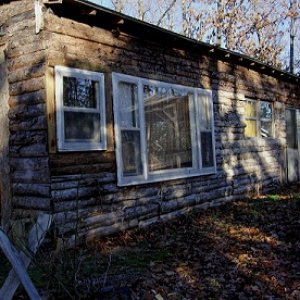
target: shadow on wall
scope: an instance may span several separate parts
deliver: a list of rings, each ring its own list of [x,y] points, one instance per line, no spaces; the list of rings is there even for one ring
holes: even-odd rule
[[[111,38],[106,40],[105,44],[97,39],[99,34],[91,35],[94,29],[89,29],[88,37],[96,39],[83,42],[81,36],[86,29],[84,28],[77,31],[78,37],[68,37],[63,41],[54,35],[51,47],[50,65],[62,64],[72,67],[101,71],[105,73],[109,73],[113,71],[175,83],[198,86],[213,89],[216,147],[217,173],[196,178],[181,179],[170,182],[154,183],[132,187],[118,188],[116,180],[116,164],[113,150],[97,153],[55,153],[50,155],[52,201],[57,223],[67,223],[71,230],[75,226],[84,236],[87,230],[91,237],[113,233],[121,230],[169,219],[192,210],[194,206],[208,207],[212,200],[221,199],[236,199],[245,195],[255,194],[269,187],[273,189],[280,183],[280,168],[282,167],[281,146],[275,138],[244,138],[245,125],[242,117],[245,103],[239,96],[242,92],[248,96],[265,100],[274,99],[264,95],[264,81],[259,73],[255,78],[243,73],[237,66],[233,66],[181,50],[155,48],[145,42],[140,46],[140,42],[120,36],[118,41],[111,42]],[[106,93],[108,136],[113,146],[113,124],[110,74],[106,74]],[[77,218],[82,218],[86,221],[78,227]],[[103,41],[107,38],[103,32]],[[247,91],[250,85],[251,94]],[[80,53],[86,55],[80,58]],[[174,55],[176,59],[170,60]],[[103,57],[108,59],[104,62]]]
[[[278,130],[273,133],[274,137],[263,138],[259,137],[247,138],[245,135],[245,120],[243,116],[245,113],[245,96],[255,100],[272,101],[275,93],[270,97],[270,92],[267,78],[262,79],[262,75],[249,70],[244,73],[239,70],[236,65],[228,67],[223,64],[221,68],[214,63],[210,68],[215,70],[215,79],[212,83],[214,94],[216,133],[216,141],[217,155],[218,171],[224,172],[228,186],[232,186],[232,195],[244,195],[253,196],[260,193],[275,189],[282,184],[284,169],[284,148],[277,136]],[[285,113],[275,110],[277,106],[273,105],[273,120],[278,123],[278,113]]]

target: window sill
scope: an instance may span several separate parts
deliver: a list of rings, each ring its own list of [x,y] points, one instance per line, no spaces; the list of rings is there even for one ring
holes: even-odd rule
[[[130,178],[118,178],[118,186],[121,187],[131,186],[138,185],[154,183],[161,182],[169,181],[173,180],[189,178],[202,176],[207,175],[211,175],[216,173],[216,169],[217,168],[213,167],[202,171],[203,172],[195,172],[187,174],[175,174],[167,176],[166,175],[162,175],[160,176],[156,174],[155,177],[150,175],[148,179],[144,179],[142,176],[138,177],[137,176]]]

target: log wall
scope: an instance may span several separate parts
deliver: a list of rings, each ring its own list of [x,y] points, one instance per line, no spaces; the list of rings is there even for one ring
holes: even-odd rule
[[[48,62],[50,67],[61,65],[98,71],[105,73],[108,86],[106,90],[109,150],[95,153],[51,153],[50,158],[51,180],[51,193],[56,220],[61,234],[67,236],[76,229],[79,238],[92,240],[98,236],[107,235],[129,228],[147,226],[155,222],[164,221],[192,210],[216,205],[266,190],[271,190],[280,185],[284,178],[284,168],[285,122],[284,117],[285,103],[295,101],[299,94],[295,95],[295,87],[279,80],[236,65],[232,65],[180,49],[172,49],[123,34],[116,38],[108,31],[82,24],[52,15],[47,15],[45,28],[51,32],[51,42],[49,46]],[[180,84],[207,88],[213,91],[215,122],[217,174],[122,188],[117,186],[115,157],[112,140],[112,101],[110,76],[111,72],[117,72]],[[276,138],[262,139],[246,139],[244,135],[244,121],[245,97],[274,101],[274,117]],[[71,244],[76,239],[74,234],[69,240]]]
[[[37,35],[34,31],[34,13],[30,4],[25,10],[19,12],[5,23],[13,35],[6,53],[8,65],[10,91],[10,149],[14,211],[16,215],[30,216],[36,211],[45,210],[53,212],[58,233],[71,245],[76,241],[92,240],[100,236],[111,234],[130,228],[147,226],[153,223],[165,221],[193,210],[201,209],[277,188],[285,180],[285,105],[294,105],[300,97],[298,86],[235,64],[231,64],[179,48],[172,48],[121,33],[117,38],[109,31],[59,17],[49,11],[44,11],[44,29]],[[116,72],[185,85],[211,89],[213,94],[215,125],[217,170],[216,174],[126,187],[117,187],[112,108],[111,72]],[[108,151],[58,153],[56,147],[53,69],[56,64],[101,72],[105,73],[108,146]],[[264,139],[259,138],[247,139],[244,135],[244,124],[245,96],[274,102],[275,137]]]
[[[42,33],[38,35],[35,33],[36,29],[34,1],[30,0],[14,1],[9,4],[0,6],[1,24],[2,31],[5,35],[3,39],[5,46],[5,57],[7,69],[7,78],[9,96],[7,103],[9,111],[6,115],[9,119],[9,140],[9,153],[10,179],[14,219],[20,218],[20,214],[30,218],[40,211],[50,211],[51,207],[50,188],[50,176],[48,160],[47,131],[45,79],[46,62],[45,51],[48,41]]]

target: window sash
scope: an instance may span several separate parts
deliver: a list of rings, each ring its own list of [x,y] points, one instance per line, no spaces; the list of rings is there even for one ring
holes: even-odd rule
[[[77,69],[60,66],[55,66],[55,83],[56,105],[56,118],[57,122],[56,126],[57,130],[57,142],[59,151],[82,151],[103,150],[107,148],[106,141],[106,130],[105,107],[104,82],[104,74],[100,73]],[[95,97],[96,107],[65,106],[63,97],[64,89],[64,77],[73,77],[78,79],[94,81],[98,83],[96,86]],[[98,114],[99,132],[95,132],[99,136],[99,140],[97,141],[91,138],[77,138],[67,139],[65,135],[66,126],[65,113],[75,113],[81,113],[87,116],[90,115],[92,118],[92,115]]]
[[[245,105],[247,109],[247,104],[250,103],[254,104],[255,108],[255,115],[253,116],[249,116],[247,115],[247,111],[245,111],[245,121],[246,125],[245,132],[245,136],[250,138],[253,137],[257,137],[264,138],[273,137],[274,135],[274,111],[273,106],[271,102],[250,99],[246,99],[246,103]],[[271,117],[269,118],[266,117],[262,117],[262,106],[265,104],[271,107]],[[270,125],[271,131],[269,135],[267,132],[262,132],[262,124],[268,124],[266,123],[270,123]],[[255,121],[255,125],[250,127],[251,122],[253,124]]]
[[[213,173],[216,171],[214,130],[213,111],[211,96],[211,92],[206,90],[178,85],[161,82],[117,73],[112,73],[113,84],[115,128],[118,184],[121,186],[130,185],[167,180]],[[190,125],[192,165],[191,167],[164,169],[150,171],[148,162],[145,107],[144,98],[144,86],[147,86],[177,90],[183,93],[190,94],[188,101],[189,108],[188,113],[190,120]],[[125,168],[122,153],[122,131],[126,129],[121,126],[120,105],[120,96],[119,84],[123,82],[138,85],[138,113],[140,125],[140,146],[142,173],[136,176],[124,176],[123,172]],[[204,129],[200,130],[200,125],[198,121],[200,116],[199,106],[204,101],[202,97],[206,97],[209,104],[210,126],[207,132],[211,134],[212,146],[211,152],[213,153],[212,157],[213,161],[210,167],[206,167],[202,166],[200,133],[205,131]]]

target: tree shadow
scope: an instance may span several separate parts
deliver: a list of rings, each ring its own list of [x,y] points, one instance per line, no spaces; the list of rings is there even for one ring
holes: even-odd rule
[[[274,138],[256,138],[250,139],[245,137],[244,108],[243,96],[271,101],[268,78],[264,75],[235,64],[232,59],[215,60],[214,53],[203,55],[181,43],[176,44],[176,39],[169,45],[164,44],[163,38],[157,38],[159,45],[151,43],[143,39],[136,39],[120,32],[111,34],[100,29],[80,24],[68,26],[68,20],[60,19],[56,26],[46,25],[46,29],[52,32],[52,43],[49,49],[49,65],[63,64],[72,67],[103,71],[106,75],[107,123],[110,148],[107,152],[73,153],[50,153],[50,162],[52,198],[53,211],[57,214],[57,224],[69,223],[70,227],[77,226],[77,218],[91,218],[79,225],[81,236],[90,235],[89,239],[137,226],[143,227],[158,221],[164,221],[174,216],[178,216],[194,209],[209,207],[213,202],[218,205],[223,202],[257,194],[268,189],[274,189],[281,185],[281,171],[284,167],[284,161],[281,154],[283,146]],[[110,73],[114,71],[168,82],[205,88],[213,90],[215,124],[217,174],[198,177],[130,187],[118,187],[116,175],[116,166],[114,149],[111,80]],[[91,20],[83,19],[89,24],[98,26],[99,19],[90,17]],[[79,58],[79,53],[85,53],[85,57]],[[111,29],[108,21],[105,29]],[[109,58],[104,62],[102,56]],[[270,78],[271,84],[275,90],[274,84]],[[98,214],[98,219],[93,215]],[[65,38],[61,40],[63,33]]]

